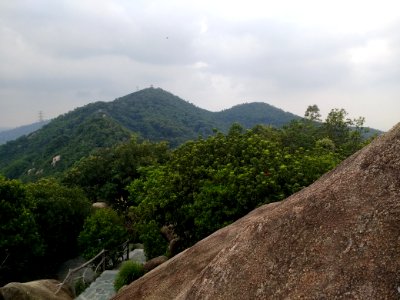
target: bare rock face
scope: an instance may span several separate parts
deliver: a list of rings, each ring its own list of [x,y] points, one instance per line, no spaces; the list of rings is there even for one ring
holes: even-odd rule
[[[281,202],[262,206],[231,225],[222,229],[171,259],[131,284],[112,299],[400,299],[400,123],[395,128],[346,160],[334,170],[326,174],[312,185]]]
[[[58,290],[59,281],[53,280],[38,280],[24,283],[14,282],[8,284],[1,288],[0,289],[0,300],[37,300],[41,299],[52,300],[70,300],[74,299],[73,292],[65,284],[57,294],[54,293]]]

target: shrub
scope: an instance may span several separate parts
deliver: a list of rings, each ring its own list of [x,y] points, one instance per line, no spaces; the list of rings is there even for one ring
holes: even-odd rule
[[[84,224],[83,229],[79,235],[78,242],[83,251],[82,254],[84,258],[89,259],[93,257],[103,249],[109,250],[109,254],[114,264],[118,258],[115,252],[116,248],[126,241],[128,235],[122,220],[115,211],[109,208],[104,209],[100,209],[96,211],[90,216],[86,220]]]
[[[135,280],[139,278],[144,274],[144,270],[142,265],[139,263],[130,260],[125,262],[121,265],[121,266],[114,282],[114,287],[115,291],[117,291],[122,287],[129,284]]]
[[[81,279],[80,279],[75,283],[74,288],[75,292],[75,296],[78,296],[86,290],[90,285],[90,283],[87,283],[85,282]]]
[[[160,229],[155,221],[151,219],[150,223],[137,225],[140,232],[139,238],[141,242],[142,242],[144,246],[144,250],[147,260],[157,257],[157,256],[166,255],[167,250],[168,248],[168,244],[162,235]]]

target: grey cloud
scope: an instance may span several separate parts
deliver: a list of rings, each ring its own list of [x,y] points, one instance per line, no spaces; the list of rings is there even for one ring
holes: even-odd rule
[[[76,98],[75,105],[96,100],[109,100],[152,84],[169,90],[204,108],[226,108],[244,100],[269,101],[284,105],[283,109],[304,112],[304,103],[310,100],[328,101],[343,98],[344,102],[334,105],[344,107],[351,97],[363,98],[366,88],[375,88],[370,99],[380,94],[391,99],[400,91],[398,85],[400,65],[397,58],[400,53],[399,23],[393,24],[392,28],[361,34],[328,32],[322,29],[270,18],[234,20],[221,17],[210,9],[179,1],[95,1],[51,0],[23,1],[0,1],[0,101],[7,99],[17,102],[24,98],[37,100],[46,98],[54,104],[58,101],[60,107],[71,109],[73,104],[65,105],[64,101]],[[370,40],[381,38],[388,42],[392,56],[385,61],[377,61],[367,64],[355,64],[350,59],[349,50],[367,45]]]
[[[325,86],[343,80],[345,75],[348,71],[349,67],[343,53],[348,43],[343,37],[315,36],[305,31],[304,32],[288,24],[268,21],[263,22],[240,24],[232,24],[232,28],[224,28],[223,32],[215,32],[203,41],[199,41],[200,52],[199,56],[204,56],[203,61],[210,63],[210,72],[219,72],[223,74],[256,78],[263,77],[274,81],[283,88],[307,88]],[[220,40],[220,36],[225,34],[225,39]]]
[[[193,52],[191,40],[198,30],[196,26],[189,17],[168,16],[168,18],[161,18],[159,14],[143,13],[131,5],[129,11],[122,14],[99,15],[93,12],[82,9],[77,2],[56,2],[61,4],[61,8],[54,4],[40,12],[33,10],[32,14],[27,16],[26,9],[19,15],[9,14],[9,19],[13,18],[14,29],[30,44],[44,52],[56,57],[60,56],[77,59],[106,55],[119,55],[129,57],[135,61],[156,64],[186,64],[193,61]]]

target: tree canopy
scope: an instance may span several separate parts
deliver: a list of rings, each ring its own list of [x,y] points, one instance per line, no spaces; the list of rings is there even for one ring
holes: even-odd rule
[[[333,109],[322,122],[318,106],[312,105],[307,108],[304,118],[291,121],[281,128],[259,125],[249,129],[234,122],[225,133],[214,129],[214,134],[191,140],[175,148],[170,148],[167,142],[151,142],[135,136],[124,142],[94,150],[54,178],[47,178],[26,184],[0,176],[0,256],[1,280],[14,279],[23,274],[30,279],[35,276],[30,270],[33,261],[43,262],[45,258],[52,267],[60,262],[56,258],[76,255],[78,244],[82,253],[87,259],[104,248],[110,250],[128,239],[143,243],[148,259],[163,254],[173,255],[176,251],[185,249],[218,229],[231,223],[261,205],[281,200],[309,185],[367,143],[363,126],[364,118],[350,119],[344,109]],[[172,228],[176,250],[171,250],[170,239],[163,234],[162,228]],[[90,210],[90,204],[97,201],[105,201],[110,206],[106,209]],[[48,274],[51,270],[42,270]]]

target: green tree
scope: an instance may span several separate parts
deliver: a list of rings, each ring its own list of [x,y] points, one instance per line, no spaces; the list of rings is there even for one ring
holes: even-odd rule
[[[108,208],[97,210],[85,220],[84,226],[78,237],[78,242],[84,257],[88,259],[93,257],[103,249],[108,250],[111,259],[115,262],[116,260],[115,252],[116,248],[126,241],[128,237],[127,231],[124,226],[123,220],[118,216],[117,212]]]
[[[324,124],[324,128],[328,137],[337,145],[340,145],[346,143],[350,132],[350,128],[353,124],[352,119],[346,118],[348,114],[344,109],[332,109],[327,116]]]
[[[309,106],[308,107],[304,115],[304,118],[299,120],[293,120],[289,123],[283,126],[282,137],[283,144],[293,149],[296,149],[300,147],[307,148],[312,148],[315,143],[315,141],[322,137],[320,127],[321,115],[318,106],[314,104]]]
[[[311,183],[324,173],[336,165],[338,161],[335,154],[330,150],[316,148],[315,142],[307,149],[285,147],[280,140],[279,134],[268,128],[257,127],[253,130],[245,131],[235,123],[227,135],[217,133],[211,137],[186,143],[172,152],[171,158],[164,166],[143,169],[143,176],[133,181],[129,187],[131,208],[130,216],[135,228],[151,228],[152,236],[160,236],[154,226],[172,225],[183,247],[187,247],[216,230],[238,219],[259,205],[281,200]],[[146,227],[150,222],[152,226]]]
[[[348,114],[344,109],[332,109],[329,113],[323,125],[323,129],[325,136],[332,140],[334,143],[338,152],[343,158],[347,157],[356,151],[360,149],[365,145],[364,138],[364,134],[367,130],[363,127],[365,119],[361,117],[354,119],[347,118]]]
[[[32,267],[35,260],[43,254],[43,245],[38,230],[32,210],[34,205],[26,196],[26,192],[24,187],[19,181],[6,179],[0,176],[0,271],[0,286],[10,281],[31,279],[36,271]]]
[[[306,120],[308,120],[316,122],[316,121],[319,122],[321,121],[321,116],[320,111],[318,106],[314,104],[309,106],[308,107],[306,111],[304,116]]]
[[[153,165],[164,162],[168,158],[169,150],[168,144],[164,142],[157,143],[153,143],[146,141],[138,141],[137,137],[132,137],[130,141],[119,145],[115,147],[101,150],[95,154],[81,160],[68,170],[63,178],[63,182],[69,186],[79,186],[84,190],[89,199],[93,201],[105,201],[114,208],[122,212],[127,209],[127,200],[128,194],[125,188],[131,181],[139,177],[138,168]]]
[[[34,206],[32,210],[38,227],[39,232],[44,244],[44,258],[45,262],[42,267],[43,271],[46,269],[50,272],[55,270],[59,264],[69,258],[73,257],[78,253],[77,244],[77,238],[83,227],[84,221],[90,212],[91,205],[85,196],[82,190],[75,188],[70,188],[63,186],[53,179],[43,179],[35,183],[31,183],[26,186],[28,195]]]
[[[159,241],[151,246],[152,253],[162,254],[165,248],[159,229],[165,225],[173,227],[180,240],[180,244],[184,249],[218,229],[231,223],[260,205],[281,200],[309,185],[322,175],[336,166],[345,155],[353,153],[356,148],[361,147],[361,143],[351,135],[355,132],[352,128],[343,128],[348,134],[345,140],[336,144],[326,130],[328,124],[316,122],[320,118],[318,106],[311,106],[306,114],[309,118],[292,122],[281,130],[263,126],[257,126],[251,130],[245,130],[238,124],[233,124],[227,135],[217,131],[210,138],[187,142],[173,151],[165,165],[148,167],[139,169],[140,176],[128,186],[130,211],[129,216],[135,236],[143,242],[144,240]],[[332,113],[328,121],[333,123],[334,117]],[[355,143],[351,147],[347,147],[350,141]],[[342,110],[333,110],[340,113]]]

